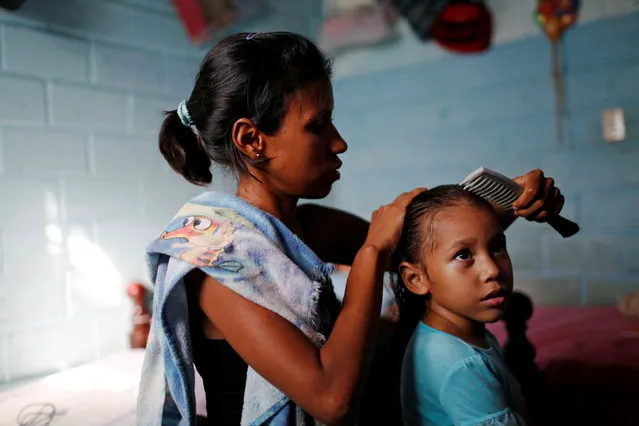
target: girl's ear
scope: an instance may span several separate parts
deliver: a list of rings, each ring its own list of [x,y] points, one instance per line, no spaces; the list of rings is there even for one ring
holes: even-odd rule
[[[430,282],[426,274],[421,265],[407,262],[402,262],[399,267],[399,273],[407,289],[411,292],[417,295],[427,295],[430,291]]]

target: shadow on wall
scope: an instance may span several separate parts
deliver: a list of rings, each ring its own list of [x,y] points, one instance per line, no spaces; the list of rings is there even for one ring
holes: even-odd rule
[[[69,29],[87,29],[101,27],[102,16],[94,13],[95,9],[94,6],[82,4],[86,2],[75,0],[58,0],[54,2],[46,0],[26,0],[23,4],[17,11],[13,12],[18,16],[42,23],[57,25]],[[166,10],[171,11],[168,7]]]

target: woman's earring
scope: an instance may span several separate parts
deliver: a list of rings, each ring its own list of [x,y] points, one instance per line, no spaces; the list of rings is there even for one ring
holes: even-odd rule
[[[259,160],[261,158],[261,154],[259,152],[255,154],[257,155],[255,156],[256,160]]]

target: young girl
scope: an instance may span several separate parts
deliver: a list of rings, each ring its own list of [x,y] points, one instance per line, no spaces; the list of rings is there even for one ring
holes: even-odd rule
[[[403,233],[395,258],[397,276],[396,291],[400,307],[401,328],[414,331],[404,354],[401,377],[401,404],[404,422],[408,425],[523,425],[524,405],[517,383],[508,370],[495,337],[485,328],[485,324],[498,321],[501,317],[513,287],[513,274],[502,226],[492,206],[481,198],[454,185],[436,187],[415,197],[407,209]]]
[[[373,214],[371,223],[337,210],[310,205],[297,207],[298,199],[324,198],[339,177],[340,158],[347,146],[332,123],[333,100],[330,63],[311,41],[291,33],[243,34],[231,35],[212,48],[203,61],[190,97],[167,113],[160,133],[160,150],[172,168],[190,182],[205,186],[211,182],[210,162],[229,167],[240,178],[236,195],[208,191],[187,203],[147,250],[154,291],[153,317],[138,400],[138,424],[195,424],[194,365],[202,377],[206,394],[208,422],[216,425],[344,423],[354,418],[364,377],[369,367],[380,310],[383,276],[401,233],[406,206],[417,192],[405,194]],[[539,221],[561,208],[563,197],[539,170],[518,178],[524,189],[518,214]],[[352,265],[341,307],[337,301],[330,281],[332,266],[324,262]]]

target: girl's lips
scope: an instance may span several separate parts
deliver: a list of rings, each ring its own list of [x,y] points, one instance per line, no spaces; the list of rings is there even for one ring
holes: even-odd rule
[[[494,297],[483,300],[481,302],[483,305],[491,307],[497,307],[503,305],[506,301],[506,297],[504,296],[500,296],[498,297]]]

